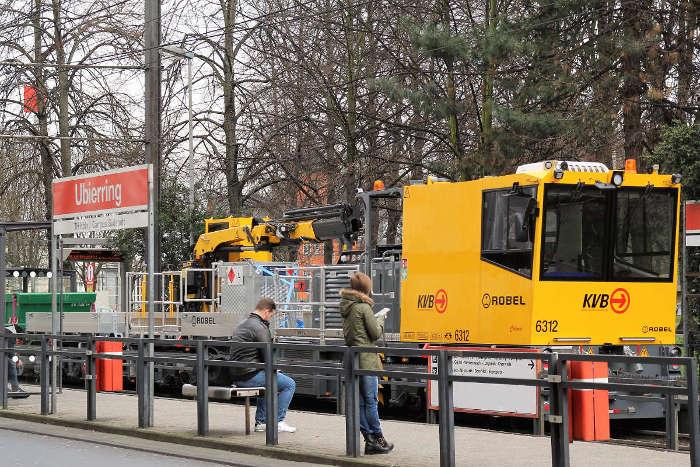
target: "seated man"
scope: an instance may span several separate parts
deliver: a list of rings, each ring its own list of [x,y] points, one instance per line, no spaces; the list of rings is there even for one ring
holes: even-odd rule
[[[270,321],[276,309],[274,301],[268,298],[262,298],[257,304],[255,309],[244,322],[238,325],[232,338],[233,342],[271,342]],[[285,420],[287,410],[295,391],[296,385],[294,380],[281,372],[277,372],[278,402],[278,431],[295,433],[296,428],[287,424]],[[252,387],[265,387],[265,371],[261,369],[249,368],[231,368],[231,373],[234,384],[240,388]],[[231,360],[258,363],[263,363],[265,360],[264,349],[234,347],[232,349]],[[255,432],[265,431],[266,416],[265,409],[265,401],[262,397],[257,399]]]

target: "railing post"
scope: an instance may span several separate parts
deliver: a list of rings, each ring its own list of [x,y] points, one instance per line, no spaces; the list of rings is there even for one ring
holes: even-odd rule
[[[87,420],[92,421],[96,419],[96,382],[95,359],[94,355],[95,349],[95,336],[89,336],[87,342],[87,348],[85,353],[86,359],[86,372],[85,376],[87,393]]]
[[[207,348],[201,340],[197,342],[197,357],[196,361],[197,381],[197,427],[199,436],[208,436],[209,429],[208,416],[208,368],[206,364]]]
[[[146,373],[145,356],[145,349],[143,339],[139,339],[138,344],[138,351],[136,365],[136,381],[138,400],[138,424],[139,428],[146,428],[148,425],[148,410],[147,399],[148,397],[145,378],[147,377]]]
[[[344,355],[345,383],[345,406],[346,428],[346,455],[356,457],[360,456],[359,421],[359,379],[354,372],[359,363],[359,355],[353,351],[351,347],[346,347]]]
[[[456,465],[455,452],[454,428],[453,387],[453,382],[451,377],[452,367],[452,356],[447,354],[446,350],[440,350],[438,356],[438,393],[439,417],[440,467],[452,467]]]
[[[6,349],[8,349],[8,339],[4,333],[6,331],[0,331],[0,403],[3,409],[7,409],[8,405],[8,393],[7,389],[8,383],[8,364],[11,360]],[[5,297],[0,297],[3,301]]]
[[[266,445],[278,445],[278,405],[277,382],[277,371],[274,367],[274,353],[272,343],[268,342],[265,347],[265,366],[266,388],[265,396],[266,412]]]
[[[700,467],[700,418],[698,402],[698,386],[697,363],[695,359],[690,357],[686,366],[687,372],[688,406],[688,413],[690,425],[689,427],[691,467]]]
[[[48,347],[48,340],[46,335],[41,335],[41,342],[40,365],[40,379],[41,415],[49,415],[49,385],[50,373]]]
[[[679,448],[678,425],[678,408],[673,394],[665,394],[665,409],[666,433],[667,449],[677,451]]]
[[[560,360],[557,352],[552,352],[549,357],[549,363],[548,378],[550,382],[550,414],[549,418],[551,435],[551,454],[553,467],[569,467],[569,462],[568,405],[567,392],[562,383],[566,381],[566,361]]]

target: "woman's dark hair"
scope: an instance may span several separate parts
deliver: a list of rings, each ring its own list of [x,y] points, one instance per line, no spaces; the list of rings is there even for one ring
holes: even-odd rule
[[[370,277],[365,274],[361,272],[356,272],[350,279],[350,285],[352,289],[362,293],[369,296],[371,292],[371,281]]]

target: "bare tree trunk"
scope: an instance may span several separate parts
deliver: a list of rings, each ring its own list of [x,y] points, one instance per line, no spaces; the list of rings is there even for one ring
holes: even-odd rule
[[[42,169],[42,182],[44,191],[45,213],[45,217],[48,221],[52,216],[52,180],[54,176],[53,163],[49,147],[49,143],[48,139],[43,139],[36,141],[40,152],[40,157]],[[46,103],[47,93],[45,84],[43,67],[39,65],[34,69],[35,79],[35,83],[38,126],[38,132],[39,136],[48,136],[48,114],[46,108]],[[35,10],[33,17],[34,41],[34,57],[35,63],[40,64],[44,61],[41,44],[41,14],[42,0],[35,0],[34,4]]]
[[[488,167],[501,167],[494,159],[492,126],[494,98],[494,84],[496,72],[496,66],[494,58],[490,52],[485,58],[486,66],[483,77],[483,93],[482,104],[481,127],[482,130],[480,142],[481,148],[481,175],[486,175],[483,171]],[[496,0],[487,0],[486,29],[488,38],[495,38],[497,17],[497,4]]]
[[[67,69],[59,66],[57,70],[58,76],[58,114],[59,136],[64,137],[69,136],[69,86],[67,73]],[[66,63],[64,45],[62,33],[60,12],[61,4],[61,0],[52,0],[54,31],[54,44],[56,52],[56,58],[59,65]],[[66,139],[60,140],[61,170],[63,177],[70,176],[72,167],[70,149],[71,141]]]
[[[239,156],[239,145],[237,139],[234,65],[235,57],[233,32],[235,23],[237,2],[233,0],[222,0],[221,5],[224,18],[224,44],[225,56],[222,64],[224,80],[223,84],[224,96],[224,120],[223,125],[225,137],[225,161],[224,166],[227,185],[227,196],[230,214],[234,216],[242,214],[243,183],[240,179],[238,166]]]
[[[612,111],[610,104],[615,101],[616,87],[617,83],[610,66],[594,84],[595,100],[600,109],[597,114],[599,135],[592,152],[595,160],[609,164],[613,167],[618,167],[614,151],[611,150],[611,141],[613,136],[616,116],[616,112]],[[592,7],[599,11],[597,23],[597,28],[591,31],[591,35],[599,34],[599,38],[596,45],[597,62],[606,69],[613,60],[614,47],[612,38],[613,34],[613,8],[614,0],[598,0]]]
[[[678,14],[679,18],[678,47],[679,51],[678,64],[678,72],[677,103],[680,108],[687,107],[690,103],[691,90],[693,77],[693,60],[694,38],[697,25],[697,10],[692,6],[693,0],[681,0],[679,3],[679,9]],[[688,120],[686,112],[680,112],[681,117],[684,121]]]
[[[643,135],[641,123],[641,113],[640,96],[642,92],[641,73],[641,58],[643,49],[642,14],[645,9],[644,2],[622,1],[623,40],[622,71],[623,75],[622,96],[623,129],[624,137],[625,158],[639,160],[642,154],[643,142]]]
[[[446,87],[448,112],[448,124],[450,145],[457,165],[457,175],[460,180],[467,180],[471,178],[471,171],[467,164],[460,139],[459,126],[457,111],[454,60],[453,56],[447,55],[444,60],[447,69],[446,80]],[[450,30],[450,10],[449,1],[445,0],[442,5],[442,22],[445,30]]]
[[[355,172],[358,154],[357,153],[356,131],[357,119],[357,92],[356,69],[359,58],[357,54],[359,47],[359,40],[358,35],[354,30],[353,22],[357,15],[355,7],[348,2],[344,11],[344,24],[346,39],[346,52],[347,110],[343,130],[345,134],[346,144],[346,166],[348,170],[346,182],[346,198],[349,202],[355,196],[354,187]]]

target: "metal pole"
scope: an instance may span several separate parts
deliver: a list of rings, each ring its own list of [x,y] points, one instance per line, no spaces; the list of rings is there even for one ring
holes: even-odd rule
[[[145,0],[144,31],[145,62],[146,66],[145,79],[145,142],[146,162],[152,165],[149,170],[149,216],[148,239],[148,330],[150,338],[154,338],[154,315],[155,273],[160,271],[160,233],[158,218],[160,199],[161,150],[160,140],[161,136],[161,29],[160,25],[161,11],[161,0]],[[148,400],[147,407],[147,426],[152,426],[154,421],[154,363],[150,361],[146,364],[147,372],[147,377],[144,383]],[[148,345],[148,357],[154,357],[154,345],[151,340]]]
[[[58,276],[58,262],[62,260],[59,256],[57,245],[60,236],[54,235],[52,227],[51,238],[51,253],[52,290],[51,307],[52,313],[51,317],[52,341],[51,346],[53,351],[57,350],[55,337],[58,333],[58,322],[59,318],[57,304],[57,296],[59,288],[63,289],[63,278]],[[57,371],[56,358],[51,358],[51,404],[50,413],[57,413],[57,398],[56,393]]]
[[[96,382],[95,359],[94,354],[96,346],[95,345],[95,340],[94,336],[90,336],[87,341],[86,358],[86,368],[87,402],[87,420],[92,421],[96,419]]]
[[[149,169],[149,220],[148,233],[147,298],[148,337],[152,339],[155,337],[155,305],[154,300],[155,294],[156,250],[156,228],[157,226],[155,209],[156,185],[154,178],[154,169],[152,165]],[[154,407],[154,363],[149,360],[146,364],[147,376],[144,381],[145,394],[148,399],[146,407],[148,411],[147,422],[147,426],[151,427],[154,420],[154,415],[153,411]],[[154,356],[154,345],[152,341],[149,341],[147,354],[150,358]],[[147,0],[148,4],[152,0]]]
[[[686,366],[687,372],[688,406],[690,445],[691,466],[696,467],[700,467],[700,410],[698,402],[698,370],[696,361],[693,357]]]
[[[451,379],[452,363],[452,356],[447,354],[446,350],[440,350],[438,357],[438,373],[439,419],[440,463],[441,467],[451,467],[456,466],[454,432],[453,383]]]
[[[0,226],[0,315],[3,321],[3,325],[7,323],[6,310],[6,297],[5,299],[6,290],[6,230]]]
[[[63,285],[64,271],[63,260],[64,256],[63,242],[61,237],[57,237],[58,262],[57,267],[58,275],[61,279],[60,283],[61,287],[57,297],[58,303],[58,331],[53,333],[54,335],[58,334],[60,338],[53,347],[54,351],[58,349],[63,350],[63,331],[64,309],[64,290]],[[54,375],[54,380],[58,386],[58,393],[62,393],[62,380],[63,376],[62,365],[62,355],[54,355],[54,365],[56,369]],[[52,396],[52,407],[55,407],[55,396]]]
[[[345,392],[346,400],[345,405],[346,427],[346,455],[356,457],[360,456],[359,421],[359,380],[353,370],[358,367],[359,359],[358,354],[354,353],[351,348],[346,348],[344,359],[345,371]]]
[[[68,140],[76,142],[80,141],[91,142],[125,142],[140,143],[145,141],[139,139],[121,138],[91,138],[85,137],[63,136],[35,135],[22,135],[0,134],[0,140],[4,140],[8,139],[13,140],[28,140],[32,141],[37,140]]]
[[[0,316],[2,320],[3,327],[7,322],[6,309],[6,230],[0,227]],[[8,363],[9,357],[7,352],[3,350],[0,353],[0,402],[3,409],[7,409],[8,403],[7,391],[8,377]],[[8,348],[7,341],[4,328],[0,334],[0,344],[4,350]]]
[[[189,157],[188,166],[190,185],[189,201],[190,215],[190,245],[194,245],[195,241],[195,226],[194,221],[195,199],[195,186],[194,163],[193,138],[193,100],[192,77],[192,56],[187,56],[188,64],[188,133]]]
[[[683,349],[686,356],[691,356],[689,344],[689,330],[688,321],[690,318],[690,314],[687,309],[687,256],[686,233],[686,205],[685,198],[683,195],[681,204],[680,223],[680,243],[679,247],[681,253],[680,257],[681,265],[681,275],[680,279],[681,283],[681,309],[683,332]]]
[[[277,375],[277,371],[274,367],[274,353],[271,342],[268,342],[264,350],[265,354],[265,366],[266,388],[265,398],[266,410],[266,445],[278,445],[278,412]]]
[[[197,357],[196,361],[197,381],[197,427],[199,436],[207,436],[209,431],[208,412],[208,368],[206,365],[207,349],[201,340],[197,342]]]
[[[129,295],[127,290],[126,269],[126,261],[119,262],[119,288],[120,292],[119,301],[119,308],[120,312],[125,313],[127,312],[127,303]]]
[[[146,67],[145,76],[145,141],[146,163],[152,164],[155,187],[153,193],[152,208],[156,215],[159,211],[160,197],[161,157],[161,52],[160,48],[161,42],[161,0],[145,0],[144,34],[145,62]],[[155,261],[154,268],[156,272],[160,272],[160,251],[159,244],[153,244]],[[158,224],[154,224],[155,232],[154,238],[159,239],[160,235]]]
[[[549,418],[551,435],[551,454],[553,467],[569,467],[568,435],[568,407],[567,392],[561,383],[566,380],[566,362],[560,360],[558,354],[554,351],[549,358],[550,402],[550,414]]]
[[[6,351],[8,347],[8,337],[4,334],[7,332],[3,329],[0,333],[0,345],[2,350],[0,350],[0,404],[2,405],[2,409],[7,409],[8,405],[8,393],[7,389],[8,383],[8,363],[10,360]],[[1,280],[4,281],[4,275]],[[4,293],[2,298],[4,302]]]
[[[374,251],[372,240],[372,200],[369,194],[365,194],[363,193],[361,197],[365,202],[364,221],[365,251],[365,259],[364,257],[365,269],[363,272],[371,277],[371,262]]]
[[[679,447],[678,442],[679,441],[678,434],[678,411],[674,394],[665,394],[665,409],[667,449],[677,451]]]
[[[68,64],[46,63],[29,63],[9,60],[0,61],[0,66],[32,67],[51,68],[80,69],[107,69],[130,70],[139,70],[145,68],[140,65],[110,65],[88,64]]]
[[[136,380],[138,403],[138,424],[139,428],[144,428],[148,427],[148,417],[147,386],[144,356],[145,358],[145,349],[143,339],[139,339],[138,343],[136,367]]]
[[[48,343],[46,335],[41,335],[41,342],[40,365],[40,377],[41,411],[41,415],[49,415],[49,378],[50,374],[49,369]]]

